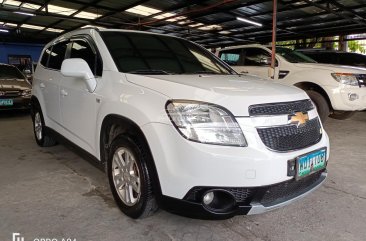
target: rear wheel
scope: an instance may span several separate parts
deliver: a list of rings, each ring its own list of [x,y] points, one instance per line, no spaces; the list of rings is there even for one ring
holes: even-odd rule
[[[152,190],[152,180],[146,163],[147,157],[147,153],[143,148],[139,146],[131,139],[123,136],[119,136],[111,143],[111,153],[107,163],[107,174],[111,190],[115,200],[121,211],[130,217],[135,218],[141,218],[149,216],[157,210],[157,205]]]
[[[334,119],[343,120],[347,119],[353,116],[356,112],[352,111],[334,111],[331,115],[330,113],[330,117]]]
[[[35,106],[32,112],[33,128],[34,134],[36,141],[39,146],[46,147],[53,146],[57,144],[56,140],[53,137],[46,133],[45,128],[45,124],[42,112],[39,106]]]
[[[316,105],[317,111],[319,115],[321,120],[323,123],[326,122],[327,119],[330,113],[329,106],[327,101],[324,96],[319,93],[319,92],[312,90],[306,90],[306,92],[310,98],[314,103]]]

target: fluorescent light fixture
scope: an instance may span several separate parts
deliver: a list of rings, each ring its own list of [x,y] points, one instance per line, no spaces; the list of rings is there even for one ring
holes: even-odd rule
[[[89,19],[95,19],[101,16],[102,15],[99,15],[94,13],[82,11],[81,12],[75,15],[74,17]]]
[[[51,32],[55,32],[60,33],[64,31],[65,30],[60,29],[50,28],[46,28],[45,31]]]
[[[35,14],[31,13],[22,12],[18,11],[13,12],[18,14],[30,16],[35,16]]]
[[[48,11],[50,13],[51,13],[63,15],[69,16],[76,12],[77,10],[75,9],[67,8],[54,5],[50,4],[47,5]],[[43,8],[42,11],[46,11],[46,8]]]
[[[12,0],[5,0],[7,1],[3,2],[4,5],[8,5],[15,6],[19,7],[22,3],[23,2]]]
[[[124,10],[127,12],[136,14],[144,16],[149,16],[161,12],[160,10],[148,7],[141,5],[139,5],[132,8],[128,8],[130,9]]]
[[[43,30],[45,27],[34,25],[27,24],[23,24],[19,27],[23,28],[32,29],[39,30]]]
[[[27,3],[23,3],[21,6],[21,8],[25,8],[28,9],[37,10],[42,6],[40,5]]]
[[[3,32],[8,33],[9,31],[5,29],[0,29],[0,32]]]
[[[198,28],[198,29],[203,30],[217,30],[222,29],[222,26],[218,25],[206,25],[208,26],[203,26]]]
[[[9,23],[4,23],[5,26],[10,27],[17,27],[18,25],[17,24]]]
[[[189,25],[189,27],[194,27],[192,28],[202,26],[205,24],[200,23],[197,23]]]
[[[253,25],[255,25],[261,27],[262,25],[262,24],[251,20],[239,17],[236,17],[237,20],[252,24]]]

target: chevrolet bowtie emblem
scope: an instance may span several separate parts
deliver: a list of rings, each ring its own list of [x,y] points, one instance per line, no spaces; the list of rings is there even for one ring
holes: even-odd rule
[[[288,117],[290,125],[291,124],[296,124],[298,126],[305,124],[309,119],[309,117],[307,113],[299,112],[294,113],[296,114],[290,115]]]

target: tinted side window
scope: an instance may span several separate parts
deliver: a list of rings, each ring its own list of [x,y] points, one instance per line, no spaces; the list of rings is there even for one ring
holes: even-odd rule
[[[80,58],[86,61],[88,64],[90,68],[95,75],[100,76],[102,75],[102,66],[101,62],[96,53],[86,41],[82,40],[74,40],[72,43],[70,58]]]
[[[54,45],[51,52],[50,51],[50,56],[48,64],[48,67],[53,69],[60,70],[61,68],[62,63],[64,59],[67,47],[67,42],[61,42]]]
[[[241,65],[240,57],[241,51],[242,53],[241,49],[233,49],[229,50],[225,50],[220,52],[220,59],[227,63],[227,64],[232,65]]]
[[[264,50],[265,49],[255,48],[247,48],[245,50],[244,65],[249,66],[269,66],[269,62],[268,62],[271,57],[270,53]]]
[[[41,64],[46,67],[48,66],[48,60],[51,52],[52,46],[51,46],[45,50],[42,56],[41,60]]]

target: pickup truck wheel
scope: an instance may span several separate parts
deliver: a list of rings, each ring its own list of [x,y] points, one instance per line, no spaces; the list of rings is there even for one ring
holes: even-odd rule
[[[45,124],[42,112],[39,107],[34,107],[36,108],[32,111],[33,129],[35,138],[38,145],[42,147],[48,147],[53,146],[57,144],[53,137],[52,137],[46,133],[45,132]]]
[[[316,105],[317,111],[319,115],[321,120],[323,123],[326,122],[327,119],[330,113],[329,107],[326,99],[319,93],[315,91],[311,90],[306,90],[306,92],[310,98],[314,103]]]
[[[356,112],[354,111],[334,111],[331,115],[330,113],[330,117],[334,119],[343,120],[347,119],[353,116]]]
[[[152,182],[149,171],[146,164],[147,157],[147,153],[131,139],[119,135],[111,144],[111,154],[107,162],[107,174],[112,193],[117,204],[123,213],[132,218],[141,218],[149,216],[157,210],[157,204],[152,192]]]

